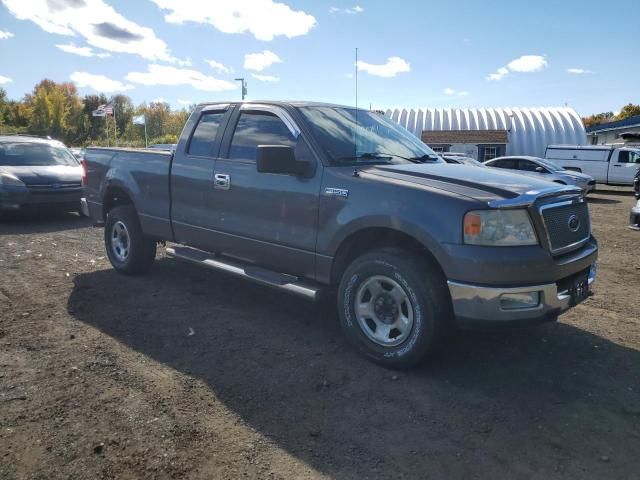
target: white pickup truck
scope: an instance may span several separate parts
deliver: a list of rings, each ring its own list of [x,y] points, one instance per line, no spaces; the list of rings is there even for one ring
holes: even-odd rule
[[[611,185],[632,185],[636,173],[640,167],[640,147],[629,147],[601,145],[597,146],[561,145],[549,145],[546,150],[545,158],[551,160],[567,169],[584,173],[590,175],[599,183]]]

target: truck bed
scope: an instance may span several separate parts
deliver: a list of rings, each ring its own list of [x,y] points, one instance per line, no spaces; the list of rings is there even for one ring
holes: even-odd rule
[[[89,147],[85,153],[88,176],[88,184],[85,189],[91,217],[97,221],[103,220],[103,201],[107,190],[121,189],[129,193],[134,202],[144,231],[160,238],[171,238],[170,215],[170,170],[173,153],[161,150],[149,149]]]

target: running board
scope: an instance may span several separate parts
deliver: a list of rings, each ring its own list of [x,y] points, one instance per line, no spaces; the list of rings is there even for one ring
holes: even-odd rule
[[[290,292],[304,297],[314,301],[319,298],[320,291],[319,287],[307,282],[301,281],[296,277],[276,272],[251,265],[243,265],[238,262],[232,262],[228,260],[222,260],[219,258],[212,258],[211,254],[189,247],[179,247],[166,247],[166,252],[167,256],[183,260],[206,267],[225,272],[262,284]]]

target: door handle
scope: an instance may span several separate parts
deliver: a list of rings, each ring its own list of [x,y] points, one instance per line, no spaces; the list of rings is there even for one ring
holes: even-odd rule
[[[230,188],[230,176],[226,174],[215,174],[214,177],[214,187],[215,189],[224,190],[229,190]]]
[[[619,164],[615,164],[614,167],[620,167],[623,165]]]

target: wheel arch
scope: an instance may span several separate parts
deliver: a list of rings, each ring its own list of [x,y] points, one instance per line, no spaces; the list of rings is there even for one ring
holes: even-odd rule
[[[370,251],[383,248],[399,248],[410,251],[420,256],[446,280],[446,276],[441,264],[432,248],[426,245],[424,240],[418,240],[415,236],[400,230],[385,226],[375,226],[359,229],[349,234],[342,239],[333,257],[330,275],[330,282],[333,286],[338,284],[344,272],[352,261],[359,256]]]

